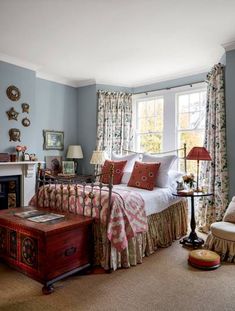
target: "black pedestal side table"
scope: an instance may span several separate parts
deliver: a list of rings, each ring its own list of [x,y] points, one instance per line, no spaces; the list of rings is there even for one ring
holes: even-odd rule
[[[193,248],[199,247],[204,244],[204,240],[198,237],[196,231],[195,233],[196,225],[195,217],[194,198],[197,197],[202,197],[211,196],[214,194],[213,193],[193,192],[188,193],[184,192],[186,193],[172,193],[172,195],[179,197],[186,197],[191,198],[191,219],[190,223],[191,231],[189,235],[181,240],[180,243],[184,245],[185,246],[190,246],[195,247]]]

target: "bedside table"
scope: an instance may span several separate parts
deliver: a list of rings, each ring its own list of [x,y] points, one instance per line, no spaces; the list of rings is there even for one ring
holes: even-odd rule
[[[191,193],[172,193],[173,196],[191,198],[191,219],[190,223],[191,231],[189,235],[181,240],[180,243],[186,246],[189,246],[198,247],[204,244],[204,240],[198,237],[196,231],[195,233],[196,225],[195,218],[194,199],[196,197],[202,197],[211,196],[214,194],[212,193],[195,192]]]

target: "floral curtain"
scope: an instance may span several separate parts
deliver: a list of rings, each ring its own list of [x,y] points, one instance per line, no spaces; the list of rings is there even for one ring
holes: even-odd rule
[[[225,211],[228,205],[228,187],[229,189],[228,178],[227,156],[226,147],[226,118],[225,109],[224,66],[220,64],[216,64],[207,77],[207,95],[206,128],[204,146],[210,153],[212,161],[202,161],[201,174],[201,179],[206,180],[208,187],[208,191],[214,194],[213,196],[204,197],[199,201],[198,218],[198,229],[204,232],[208,232],[211,223],[222,220]]]
[[[97,136],[97,150],[105,150],[110,157],[112,151],[120,153],[125,149],[130,149],[132,146],[133,137],[132,126],[132,94],[117,92],[111,93],[113,92],[98,91],[98,113]]]

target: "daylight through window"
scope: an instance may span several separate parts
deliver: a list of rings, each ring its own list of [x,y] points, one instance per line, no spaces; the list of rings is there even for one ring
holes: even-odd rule
[[[203,146],[205,127],[206,101],[206,92],[205,83],[180,88],[176,88],[157,92],[147,95],[143,94],[134,96],[134,116],[135,150],[141,152],[148,152],[155,153],[172,150],[182,147],[186,142],[188,151],[194,146]],[[188,172],[195,172],[196,164],[194,161],[187,161]],[[183,171],[183,161],[178,161],[179,168]]]

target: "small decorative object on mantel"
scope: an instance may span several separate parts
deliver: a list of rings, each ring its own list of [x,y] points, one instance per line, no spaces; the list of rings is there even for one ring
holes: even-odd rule
[[[19,113],[12,107],[10,110],[6,111],[6,112],[8,116],[8,120],[16,120],[17,121]]]
[[[22,112],[25,113],[29,113],[29,109],[30,105],[27,103],[23,103],[21,104],[22,108]]]
[[[20,161],[20,153],[22,150],[22,146],[18,145],[16,147],[16,161]]]
[[[36,154],[32,153],[34,154],[30,154],[30,161],[37,161],[37,159]]]
[[[6,93],[9,99],[13,101],[17,101],[19,100],[21,95],[20,91],[16,86],[12,85],[8,87],[6,91]]]
[[[10,137],[9,141],[16,141],[14,142],[18,141],[21,141],[20,138],[21,133],[19,129],[15,128],[11,128],[9,131],[9,137]]]
[[[0,153],[0,162],[9,162],[10,158],[9,153]]]
[[[30,157],[29,153],[23,153],[23,161],[30,161]]]
[[[26,148],[28,147],[24,146],[17,145],[16,148],[17,157],[17,161],[20,161],[21,160],[20,153],[21,151],[22,153],[22,159],[24,162],[25,158],[25,151],[28,149]],[[27,158],[29,159],[27,160],[28,162],[30,158],[29,158],[29,154]]]
[[[30,121],[27,117],[26,117],[22,119],[22,125],[25,127],[29,127],[31,122]]]

